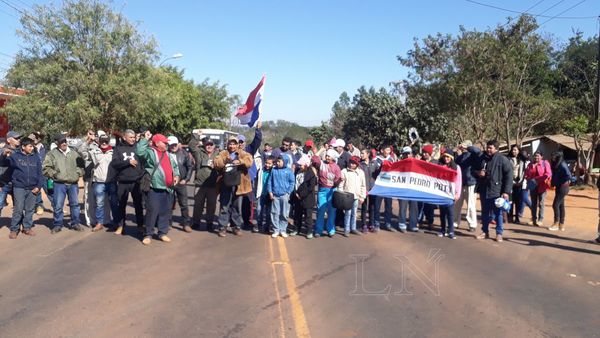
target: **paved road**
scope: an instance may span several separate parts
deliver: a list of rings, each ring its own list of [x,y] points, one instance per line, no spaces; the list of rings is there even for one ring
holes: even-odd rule
[[[478,242],[466,233],[455,240],[437,238],[433,233],[404,234],[384,232],[364,236],[324,238],[309,240],[299,237],[284,239],[247,233],[240,237],[230,235],[222,239],[205,232],[185,233],[176,228],[171,232],[173,243],[154,242],[148,247],[142,246],[131,223],[124,236],[102,233],[64,231],[50,236],[47,219],[42,218],[37,225],[38,236],[9,241],[7,227],[0,228],[0,337],[350,337],[451,336],[528,337],[551,336],[600,336],[600,246],[586,242],[590,235],[589,229],[575,228],[563,233],[552,233],[528,226],[513,226],[505,235],[506,241],[500,245],[490,240]],[[6,208],[0,221],[6,225],[8,213]]]

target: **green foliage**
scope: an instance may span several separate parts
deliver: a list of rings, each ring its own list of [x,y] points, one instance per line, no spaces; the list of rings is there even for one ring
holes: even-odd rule
[[[89,129],[102,129],[108,131],[122,130],[128,128],[135,129],[144,126],[158,132],[173,133],[181,137],[188,135],[194,127],[223,127],[236,97],[229,95],[224,85],[205,81],[199,84],[183,79],[183,72],[168,67],[156,68],[152,65],[159,57],[154,39],[143,35],[120,13],[116,13],[106,4],[97,0],[65,0],[61,7],[46,6],[35,6],[34,13],[21,16],[22,27],[18,32],[25,44],[6,76],[6,85],[27,89],[27,95],[14,99],[3,110],[8,116],[13,128],[24,132],[38,130],[50,135],[60,131],[66,131],[79,136]]]
[[[310,129],[309,134],[312,138],[317,146],[323,144],[328,141],[332,139],[335,135],[335,134],[332,128],[328,123],[324,122],[322,122],[320,126]]]
[[[283,120],[278,120],[276,121],[266,121],[262,123],[263,143],[268,143],[275,148],[281,144],[282,139],[286,136],[303,143],[305,141],[312,138],[310,134],[310,128],[301,126],[296,123]],[[254,129],[243,127],[238,127],[231,130],[245,135],[249,144],[254,136]]]

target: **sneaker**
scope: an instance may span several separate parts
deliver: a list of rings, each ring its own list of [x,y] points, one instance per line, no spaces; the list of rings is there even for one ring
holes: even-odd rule
[[[72,225],[71,229],[76,231],[80,232],[85,230],[83,226],[79,224],[77,224],[73,226]]]
[[[351,230],[350,233],[356,235],[360,235],[358,236],[362,235],[361,232],[360,232],[357,230]]]
[[[295,236],[299,233],[298,232],[294,230],[295,231],[290,231],[289,236]]]
[[[476,230],[476,228],[472,227],[474,228],[469,227],[468,232],[475,232]]]
[[[361,230],[363,234],[364,233],[365,234],[369,232],[369,227],[365,226],[363,226]]]
[[[448,237],[449,238],[455,240],[453,239],[457,239],[456,238],[455,234],[449,234]]]
[[[398,231],[392,226],[387,226],[386,225],[385,230],[392,232],[394,232],[394,233]]]
[[[405,228],[401,228],[398,230],[402,233],[406,233],[407,231],[407,229]]]
[[[306,235],[306,239],[312,239],[314,237],[312,233],[308,233],[310,234]]]
[[[98,223],[97,225],[92,228],[92,232],[97,232],[103,229],[105,227],[102,224]]]
[[[417,232],[417,233],[421,231],[418,229],[420,228],[417,227],[409,229],[410,232]]]
[[[55,234],[61,231],[62,231],[62,227],[58,226],[56,226],[52,228],[51,233],[51,234]]]
[[[149,236],[145,236],[142,241],[142,244],[147,245],[149,245],[151,242],[151,237]]]
[[[238,227],[236,227],[235,229],[234,227],[233,234],[237,236],[241,236],[242,234],[241,229]]]
[[[38,215],[42,215],[44,212],[44,208],[41,206],[37,206],[35,212]]]
[[[226,235],[226,230],[224,229],[222,229],[218,231],[218,236],[221,237],[225,237]]]
[[[276,238],[280,235],[279,234],[278,232],[274,232],[271,236],[272,238]]]
[[[254,233],[258,233],[260,232],[258,226],[253,226],[252,231]]]
[[[489,238],[489,233],[482,233],[477,236],[476,235],[476,239],[480,240],[483,239],[489,239],[490,237]]]
[[[441,237],[439,238],[444,237],[444,233],[441,232],[437,234],[437,237]]]
[[[332,231],[328,233],[328,237],[332,238],[335,234],[335,231]]]
[[[289,236],[287,232],[282,232],[281,235],[281,237],[286,238],[290,237]]]
[[[559,225],[558,223],[554,223],[551,227],[548,228],[548,230],[553,231],[558,231],[559,229]]]
[[[187,233],[191,233],[193,229],[192,228],[192,227],[188,225],[184,225],[183,228],[183,230]]]
[[[23,232],[23,234],[30,236],[35,236],[36,234],[33,229],[24,229]]]
[[[312,239],[314,237],[315,238],[319,238],[322,236],[319,234],[314,234],[314,235],[315,236],[311,237]],[[308,239],[308,236],[307,237]]]
[[[565,230],[565,225],[561,223],[559,225],[559,230],[564,232]]]
[[[121,235],[123,231],[123,226],[118,226],[114,232],[114,234],[119,235]]]
[[[18,235],[18,232],[16,231],[11,231],[9,235],[9,239],[16,239]]]
[[[373,233],[378,233],[380,230],[380,228],[378,227],[373,227],[369,230]]]
[[[499,242],[503,242],[503,239],[501,234],[498,234],[496,237],[496,242],[501,243]]]
[[[350,232],[344,231],[343,236],[345,237],[349,237]]]
[[[171,242],[171,240],[167,235],[163,235],[158,238],[163,242],[167,243]]]

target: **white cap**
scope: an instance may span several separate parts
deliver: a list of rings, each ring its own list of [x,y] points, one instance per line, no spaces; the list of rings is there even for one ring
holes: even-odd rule
[[[167,139],[168,146],[169,145],[174,145],[179,143],[179,142],[177,138],[178,137],[173,136],[169,136]]]
[[[402,148],[402,152],[403,154],[406,153],[412,153],[412,148],[407,146]]]
[[[334,145],[334,147],[345,147],[346,144],[344,140],[342,139],[337,139]]]
[[[334,149],[330,149],[326,151],[326,155],[334,159],[336,159],[340,156],[339,155]]]
[[[102,130],[98,130],[96,134],[98,137],[105,135],[107,134]]]

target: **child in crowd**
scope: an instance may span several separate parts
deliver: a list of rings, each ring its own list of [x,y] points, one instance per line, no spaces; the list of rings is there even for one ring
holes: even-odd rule
[[[265,159],[265,163],[262,169],[258,172],[257,179],[257,194],[258,198],[257,213],[257,232],[265,233],[269,233],[272,224],[270,216],[272,203],[266,188],[267,184],[269,181],[275,158],[270,155]]]
[[[267,191],[272,202],[271,211],[271,220],[273,224],[273,232],[272,237],[275,238],[280,235],[285,238],[288,238],[287,230],[289,211],[289,198],[294,189],[295,180],[293,172],[288,166],[287,157],[279,156],[276,161],[276,166],[271,172],[271,174],[267,184]]]
[[[306,225],[306,238],[309,239],[313,238],[313,213],[316,202],[315,193],[315,188],[318,182],[317,174],[317,170],[311,165],[311,161],[309,155],[304,155],[298,160],[297,164],[299,171],[296,176],[295,190],[291,200],[295,200],[294,204],[294,224],[297,231],[301,231],[302,225]]]
[[[357,235],[362,235],[356,228],[356,216],[358,205],[363,203],[366,197],[366,185],[364,172],[359,168],[360,158],[356,156],[351,156],[349,163],[348,168],[341,170],[341,182],[339,187],[339,191],[352,193],[354,196],[354,202],[352,208],[348,210],[345,210],[344,225],[345,227],[344,236],[348,237],[350,233]]]

